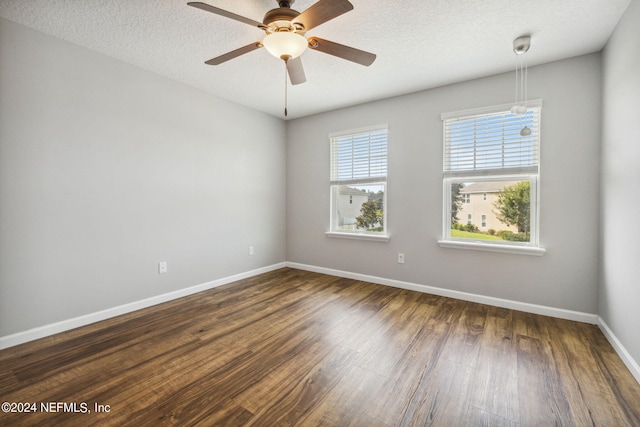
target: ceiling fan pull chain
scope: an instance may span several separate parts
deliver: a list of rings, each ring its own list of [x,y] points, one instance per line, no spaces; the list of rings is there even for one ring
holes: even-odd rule
[[[286,118],[288,114],[287,105],[288,98],[287,89],[287,71],[288,73],[287,67],[287,63],[285,59],[284,63],[285,67],[284,68],[285,73],[284,74],[285,79],[284,80],[285,90],[284,109],[284,115]]]

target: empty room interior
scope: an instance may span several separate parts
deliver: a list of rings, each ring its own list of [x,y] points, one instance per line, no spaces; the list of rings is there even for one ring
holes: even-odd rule
[[[461,426],[640,426],[640,260],[638,214],[640,204],[640,0],[492,1],[238,0],[179,1],[1,0],[0,9],[0,425]]]

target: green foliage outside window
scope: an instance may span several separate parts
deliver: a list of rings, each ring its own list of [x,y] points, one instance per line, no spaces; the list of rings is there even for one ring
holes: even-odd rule
[[[527,235],[530,233],[530,181],[522,181],[505,188],[498,194],[498,199],[494,202],[494,206],[497,210],[496,215],[499,221],[512,226],[517,226],[519,234],[521,233]]]
[[[379,202],[376,200],[370,200],[363,203],[361,207],[361,215],[356,218],[356,224],[358,228],[362,228],[367,230],[378,231],[377,228],[382,228],[383,224],[383,215],[382,210],[378,209]]]

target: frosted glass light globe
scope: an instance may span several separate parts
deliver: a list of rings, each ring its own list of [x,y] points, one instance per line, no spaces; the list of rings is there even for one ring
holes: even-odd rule
[[[308,45],[307,39],[301,35],[294,32],[275,32],[267,35],[262,42],[263,46],[274,56],[280,59],[289,58],[295,58],[299,56],[304,52]]]

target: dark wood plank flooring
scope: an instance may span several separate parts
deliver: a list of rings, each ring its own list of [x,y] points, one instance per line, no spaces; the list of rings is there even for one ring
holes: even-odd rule
[[[0,413],[0,425],[22,426],[159,425],[246,426],[548,426],[640,426],[640,387],[596,326],[515,311],[325,275],[286,268],[150,308],[0,351],[0,401],[38,404],[36,413]],[[61,412],[44,412],[43,403]],[[103,405],[104,412],[96,412],[96,404]]]

